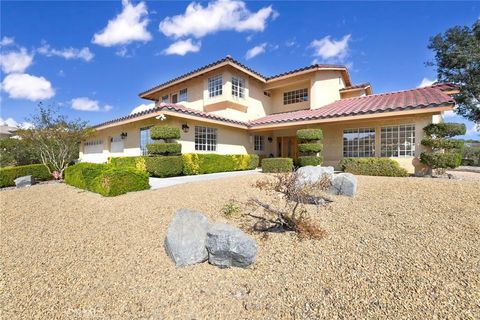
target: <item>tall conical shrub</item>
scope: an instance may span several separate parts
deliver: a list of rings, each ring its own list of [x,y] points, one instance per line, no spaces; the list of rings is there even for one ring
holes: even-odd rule
[[[321,129],[301,129],[297,131],[298,148],[299,156],[297,161],[299,166],[306,166],[311,165],[315,166],[323,164],[323,157],[320,155],[323,149],[323,145],[321,142],[323,138],[323,134]]]

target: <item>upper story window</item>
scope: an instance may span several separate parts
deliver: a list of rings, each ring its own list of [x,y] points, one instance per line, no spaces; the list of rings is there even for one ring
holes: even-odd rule
[[[232,77],[232,96],[239,98],[245,98],[245,79],[237,77],[233,76],[235,77]]]
[[[415,125],[411,124],[407,125],[386,126],[381,128],[381,157],[390,157],[413,156],[415,155]]]
[[[217,151],[217,129],[215,128],[199,126],[195,126],[195,151]]]
[[[254,137],[254,150],[257,151],[263,151],[264,149],[264,136],[256,135]]]
[[[172,99],[171,99],[173,104],[176,104],[178,101],[178,94],[172,94]]]
[[[187,88],[180,90],[179,93],[179,101],[185,101],[185,103],[188,99]]]
[[[343,131],[343,157],[371,157],[375,156],[375,128],[362,128],[358,129],[349,129]]]
[[[168,103],[169,101],[169,96],[167,95],[163,95],[165,96],[162,96],[161,102],[164,103]]]
[[[291,104],[308,101],[308,90],[309,89],[305,88],[304,89],[300,89],[292,91],[284,92],[283,96],[284,104],[284,105]]]
[[[218,96],[223,94],[223,79],[222,75],[219,75],[211,77],[208,80],[208,86],[209,98],[213,97]]]

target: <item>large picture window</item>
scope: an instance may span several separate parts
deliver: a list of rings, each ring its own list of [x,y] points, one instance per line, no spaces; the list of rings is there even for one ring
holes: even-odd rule
[[[223,85],[223,80],[222,75],[218,75],[208,79],[208,90],[210,99],[212,97],[218,96],[223,94],[223,89],[222,91]]]
[[[232,96],[239,98],[245,98],[245,81],[243,78],[233,77],[232,78]]]
[[[381,157],[390,157],[415,156],[415,125],[411,124],[406,125],[402,125],[381,127]]]
[[[217,151],[217,129],[215,128],[199,126],[195,126],[195,151]]]
[[[148,153],[147,148],[147,144],[155,143],[154,142],[152,138],[151,140],[150,132],[150,128],[152,127],[144,127],[140,129],[140,147],[142,155],[147,155]]]
[[[284,105],[296,103],[304,102],[308,101],[308,90],[309,89],[305,88],[304,89],[294,90],[295,91],[284,92],[283,97]]]
[[[263,151],[264,149],[264,136],[256,135],[254,137],[254,150],[257,151]]]
[[[348,129],[343,131],[343,157],[373,157],[375,154],[375,128],[360,128],[358,129]]]

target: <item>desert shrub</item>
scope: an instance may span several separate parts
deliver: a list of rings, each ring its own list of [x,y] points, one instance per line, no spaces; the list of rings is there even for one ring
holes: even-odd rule
[[[191,175],[231,171],[250,170],[255,169],[258,165],[259,160],[258,155],[253,154],[231,155],[207,154],[199,154],[191,153],[182,155],[184,168],[183,173],[186,175]]]
[[[301,129],[297,131],[297,138],[300,143],[298,146],[299,156],[297,160],[297,165],[302,167],[311,165],[314,166],[321,165],[323,161],[323,157],[319,154],[323,148],[323,145],[321,144],[321,140],[323,136],[321,129]]]
[[[98,193],[104,196],[117,196],[128,192],[149,189],[148,175],[144,172],[130,168],[124,168],[116,167],[110,164],[81,163],[68,167],[65,171],[65,182],[70,185],[79,188]]]
[[[339,164],[342,171],[360,175],[379,176],[404,177],[410,176],[409,175],[408,171],[400,166],[398,162],[394,160],[389,158],[384,158],[369,157],[365,158],[345,158],[341,160]]]
[[[319,156],[299,156],[297,160],[298,167],[299,166],[301,167],[306,166],[317,166],[322,164],[323,162],[323,157]]]
[[[428,125],[423,129],[426,135],[430,136],[445,137],[451,137],[459,135],[464,135],[466,132],[466,128],[465,124],[459,123],[439,123],[435,124],[433,123]]]
[[[182,156],[153,156],[149,157],[145,157],[146,167],[147,172],[152,176],[157,177],[167,177],[178,176],[182,174],[183,168],[183,163]]]
[[[150,129],[150,134],[152,139],[154,140],[158,140],[162,139],[166,140],[173,139],[180,139],[180,129],[177,127],[162,125],[158,125],[160,126],[155,126],[151,128]]]
[[[446,152],[448,153],[421,153],[420,158],[421,162],[433,169],[445,169],[449,168],[453,169],[461,165],[462,158],[460,153],[452,153]]]
[[[476,147],[468,146],[467,144],[462,150],[462,157],[465,159],[470,159],[474,161],[474,164],[480,165],[480,146]]]
[[[38,181],[42,181],[52,179],[52,175],[51,175],[46,167],[42,164],[33,164],[31,165],[20,166],[12,167],[8,167],[0,168],[0,188],[11,186],[14,186],[15,184],[14,180],[19,177],[31,175]]]
[[[472,159],[462,159],[461,161],[461,165],[464,166],[473,166],[475,165],[475,161]]]
[[[264,158],[261,165],[263,173],[272,173],[287,172],[291,172],[293,168],[293,160],[290,158]]]
[[[161,155],[166,156],[173,155],[177,155],[181,154],[181,144],[177,143],[155,143],[151,144],[148,144],[147,147],[148,153],[151,155]]]
[[[239,203],[233,199],[228,202],[222,207],[221,212],[227,217],[231,217],[235,215],[240,212],[241,208]]]
[[[145,156],[133,156],[129,157],[109,157],[108,159],[108,163],[109,163],[116,167],[121,168],[129,168],[138,170],[143,172],[147,172]]]
[[[323,138],[323,132],[319,129],[301,129],[296,131],[298,132],[296,133],[297,137],[300,141],[315,141],[322,140]]]

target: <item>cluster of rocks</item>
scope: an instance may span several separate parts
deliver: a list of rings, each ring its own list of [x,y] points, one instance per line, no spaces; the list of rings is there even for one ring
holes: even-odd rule
[[[35,183],[36,182],[34,177],[30,175],[26,176],[24,176],[16,178],[14,181],[17,188],[28,187],[34,185]]]
[[[201,263],[206,261],[221,268],[236,267],[247,267],[254,262],[258,249],[255,241],[241,230],[228,224],[220,223],[210,223],[204,215],[200,213],[186,209],[178,209],[168,229],[165,241],[165,248],[167,253],[174,262],[177,267],[181,267],[193,264]]]
[[[357,180],[353,174],[349,173],[343,173],[335,174],[332,166],[327,167],[317,166],[306,166],[302,167],[297,170],[297,186],[304,186],[309,184],[313,184],[321,180],[322,178],[326,177],[330,180],[331,186],[325,191],[331,194],[340,195],[351,196],[351,197],[355,196],[357,188]]]

